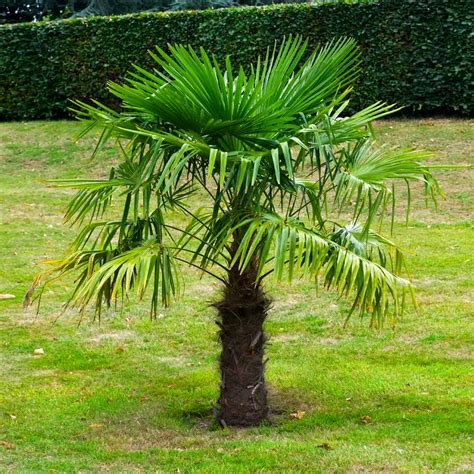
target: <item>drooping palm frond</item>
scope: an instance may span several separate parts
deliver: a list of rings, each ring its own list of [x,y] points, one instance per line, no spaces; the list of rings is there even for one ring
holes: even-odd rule
[[[365,311],[374,314],[375,318],[372,322],[380,324],[389,313],[390,307],[389,302],[394,301],[393,321],[397,319],[402,301],[408,294],[413,295],[413,288],[407,279],[400,276],[405,267],[404,256],[394,243],[374,233],[367,239],[362,235],[360,226],[350,225],[328,234],[308,227],[300,219],[287,219],[274,213],[265,212],[251,218],[244,219],[235,227],[227,230],[226,239],[244,229],[240,236],[239,245],[230,264],[231,268],[237,264],[242,271],[258,256],[257,278],[262,279],[272,274],[279,280],[286,274],[290,282],[293,278],[304,276],[321,279],[327,288],[335,289],[338,293],[354,300],[353,309],[359,307],[362,315]]]
[[[140,300],[148,289],[152,289],[151,300],[151,313],[156,316],[160,303],[167,307],[180,293],[180,277],[172,251],[165,246],[158,243],[152,238],[142,244],[128,250],[120,252],[116,250],[94,250],[76,251],[61,260],[45,262],[53,267],[39,274],[34,281],[25,299],[27,305],[30,301],[32,292],[45,281],[42,291],[58,280],[73,274],[76,278],[75,288],[66,306],[79,309],[84,311],[89,303],[94,304],[96,311],[100,314],[103,303],[109,306],[119,298],[124,298],[133,291]]]
[[[337,171],[334,177],[334,185],[336,189],[335,198],[339,209],[347,208],[350,201],[354,200],[353,213],[354,220],[365,208],[367,212],[365,230],[367,231],[372,224],[377,214],[382,218],[386,208],[395,202],[394,183],[401,182],[405,184],[408,190],[407,197],[407,219],[411,203],[411,183],[415,181],[423,183],[426,194],[430,196],[435,200],[435,196],[441,193],[438,184],[429,169],[423,162],[433,154],[421,151],[395,148],[377,147],[369,140],[357,142],[341,149],[337,160]],[[395,217],[394,206],[392,206],[392,221]]]

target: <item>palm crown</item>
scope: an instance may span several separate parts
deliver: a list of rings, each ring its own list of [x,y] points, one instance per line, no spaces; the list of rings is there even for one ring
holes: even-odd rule
[[[319,277],[325,285],[352,299],[354,308],[372,314],[372,322],[379,323],[388,315],[395,317],[412,285],[402,275],[405,260],[395,244],[372,230],[389,209],[393,219],[397,179],[409,185],[414,180],[423,181],[429,194],[438,191],[436,182],[423,162],[426,152],[378,147],[372,136],[370,122],[391,112],[393,107],[378,103],[351,115],[346,115],[350,86],[357,73],[357,49],[352,39],[339,40],[306,55],[307,43],[290,37],[248,70],[234,68],[227,56],[224,68],[205,52],[171,45],[169,54],[159,49],[153,56],[158,68],[150,72],[136,66],[124,85],[110,83],[109,90],[123,102],[119,113],[97,103],[93,106],[78,102],[77,116],[88,123],[85,131],[98,126],[102,131],[99,148],[113,135],[123,145],[120,164],[112,168],[107,179],[61,181],[59,185],[80,188],[67,210],[66,219],[83,225],[70,253],[35,280],[35,287],[46,277],[46,285],[71,272],[79,275],[69,304],[83,309],[92,301],[98,307],[134,290],[140,298],[150,289],[152,312],[156,312],[160,302],[166,305],[180,293],[179,269],[191,264],[223,281],[228,289],[238,280],[248,289],[259,288],[263,279],[272,273],[276,278]],[[117,220],[106,220],[101,217],[113,198],[121,196],[123,206]],[[197,210],[188,205],[192,194],[201,193],[203,206]],[[186,225],[177,225],[169,215],[179,210],[187,219]],[[261,302],[259,311],[266,313],[267,302],[256,294],[252,295]]]

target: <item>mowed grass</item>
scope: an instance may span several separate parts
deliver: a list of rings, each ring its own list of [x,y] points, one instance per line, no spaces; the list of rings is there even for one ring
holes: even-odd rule
[[[21,299],[41,261],[61,255],[75,232],[60,220],[72,191],[48,187],[41,179],[103,175],[116,153],[111,148],[93,163],[89,158],[95,139],[90,137],[76,144],[70,140],[81,127],[73,122],[0,123],[0,293],[13,293],[17,298],[0,302],[0,471],[5,472],[222,472],[474,472],[474,379],[473,362],[474,336],[473,171],[462,170],[438,171],[446,196],[438,211],[425,207],[421,196],[414,201],[412,218],[406,228],[401,209],[396,237],[410,252],[409,261],[421,308],[418,314],[411,307],[395,329],[369,330],[366,321],[353,320],[346,329],[341,328],[348,303],[304,281],[292,285],[269,283],[267,288],[275,303],[266,327],[269,336],[267,377],[274,424],[254,429],[218,429],[213,426],[210,406],[218,396],[216,316],[209,304],[219,296],[219,285],[190,269],[185,273],[185,297],[151,322],[146,304],[129,303],[121,313],[108,312],[99,323],[86,319],[78,326],[78,316],[71,312],[57,319],[68,288],[67,282],[46,292],[39,317],[34,310],[22,311]],[[473,121],[450,119],[386,120],[375,126],[382,143],[423,147],[435,152],[434,163],[471,164],[474,138]],[[44,356],[32,355],[36,348],[44,348]]]

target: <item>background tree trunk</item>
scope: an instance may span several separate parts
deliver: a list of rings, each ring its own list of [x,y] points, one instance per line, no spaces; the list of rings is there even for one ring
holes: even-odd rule
[[[264,353],[265,336],[263,330],[263,324],[266,318],[270,303],[256,279],[256,265],[251,264],[244,272],[240,272],[235,268],[231,269],[228,275],[228,281],[224,291],[223,299],[214,306],[218,309],[219,317],[218,324],[220,328],[219,337],[222,344],[222,352],[220,358],[221,380],[218,419],[222,425],[247,426],[257,425],[267,418],[268,414],[267,393],[264,372],[265,368]]]
[[[71,16],[74,17],[99,16],[112,15],[114,11],[111,3],[107,0],[90,0],[86,8],[82,10],[76,12]]]

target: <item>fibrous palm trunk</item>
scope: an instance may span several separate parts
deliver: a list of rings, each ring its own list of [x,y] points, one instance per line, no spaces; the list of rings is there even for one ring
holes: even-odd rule
[[[224,291],[223,299],[215,305],[218,310],[220,331],[219,336],[222,346],[222,352],[220,358],[221,379],[218,420],[222,425],[245,426],[257,425],[267,418],[268,414],[267,394],[264,371],[265,369],[264,352],[265,337],[263,327],[270,304],[257,280],[255,265],[251,264],[242,272],[235,268],[231,269],[228,274],[227,284]]]

